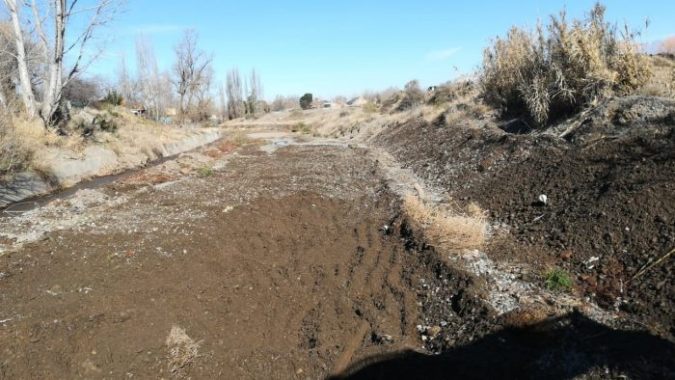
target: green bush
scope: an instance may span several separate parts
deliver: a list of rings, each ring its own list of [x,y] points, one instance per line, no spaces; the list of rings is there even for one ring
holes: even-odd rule
[[[534,33],[513,26],[504,39],[498,38],[485,50],[480,78],[482,96],[488,104],[498,107],[506,114],[517,116],[526,116],[538,126],[543,126],[553,119],[571,114],[591,105],[601,99],[614,94],[626,95],[634,91],[649,79],[650,71],[648,63],[639,52],[632,33],[627,28],[619,35],[616,27],[604,21],[605,7],[597,3],[584,20],[567,21],[565,11],[551,18],[550,23],[545,27],[540,24]]]
[[[306,93],[299,99],[300,107],[304,110],[310,109],[313,101],[313,95],[310,93]]]
[[[557,268],[551,270],[546,273],[545,278],[545,284],[546,288],[552,291],[567,291],[571,289],[573,284],[570,275],[565,271],[561,269]]]
[[[208,166],[203,166],[198,169],[197,172],[198,175],[203,178],[210,177],[214,175],[214,172],[212,168]]]

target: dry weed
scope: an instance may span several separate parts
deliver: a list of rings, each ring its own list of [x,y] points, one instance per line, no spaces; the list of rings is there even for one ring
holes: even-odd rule
[[[403,209],[407,217],[422,227],[425,236],[432,243],[449,250],[472,249],[480,249],[486,241],[488,226],[484,213],[477,204],[470,204],[465,212],[460,212],[455,208],[448,205],[442,206],[429,204],[412,195],[407,195],[403,201]]]
[[[198,355],[198,351],[200,346],[200,342],[196,342],[187,335],[184,329],[177,326],[173,326],[165,343],[169,350],[168,354],[169,364],[168,362],[169,371],[173,376],[180,377],[184,377],[187,373],[189,367]]]
[[[489,104],[499,107],[509,114],[525,115],[540,126],[547,124],[551,119],[578,111],[611,94],[625,95],[633,92],[647,82],[651,74],[649,63],[639,51],[632,32],[627,28],[621,33],[604,19],[605,8],[597,3],[584,20],[567,21],[565,11],[552,18],[547,28],[539,25],[534,33],[515,27],[510,30],[505,39],[497,38],[490,47],[485,50],[480,80],[482,95]]]
[[[32,152],[27,146],[25,138],[18,134],[10,119],[4,116],[0,118],[0,176],[10,173],[22,170],[28,166],[31,160]]]

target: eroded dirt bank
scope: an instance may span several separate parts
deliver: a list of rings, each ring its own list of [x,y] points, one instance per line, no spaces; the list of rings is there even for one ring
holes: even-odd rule
[[[562,378],[583,374],[639,377],[672,376],[673,344],[641,332],[627,333],[593,322],[580,315],[530,325],[527,315],[499,315],[484,301],[487,281],[447,265],[442,255],[420,239],[400,212],[400,200],[386,179],[391,177],[368,151],[336,142],[307,139],[299,144],[282,137],[271,142],[251,142],[238,147],[228,142],[185,155],[105,187],[84,191],[14,218],[0,220],[0,378],[322,378],[327,376],[400,378],[446,376],[450,366],[460,377],[502,374],[524,377],[552,373]],[[494,362],[507,352],[510,360]],[[484,368],[486,354],[494,364]]]
[[[511,265],[526,265],[530,279],[542,283],[546,270],[557,267],[569,272],[574,282],[575,292],[608,310],[617,312],[672,340],[675,335],[675,320],[672,315],[675,304],[675,278],[672,251],[675,247],[675,105],[672,100],[634,97],[614,100],[571,122],[577,129],[563,138],[559,137],[568,125],[553,131],[525,134],[510,133],[497,127],[496,122],[454,117],[456,110],[450,110],[433,122],[415,119],[386,128],[374,141],[428,183],[443,189],[455,199],[466,202],[475,201],[488,212],[493,225],[500,227],[487,248],[488,257]],[[541,195],[546,195],[547,203],[538,201]]]

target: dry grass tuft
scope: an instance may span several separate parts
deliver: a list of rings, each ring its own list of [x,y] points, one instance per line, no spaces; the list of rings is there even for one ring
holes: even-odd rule
[[[502,317],[504,325],[510,327],[523,328],[539,324],[552,316],[552,313],[543,306],[537,305],[511,311]]]
[[[489,104],[499,107],[506,113],[514,115],[526,115],[539,126],[545,125],[552,119],[577,112],[603,98],[614,94],[625,95],[633,92],[647,82],[651,74],[648,61],[639,51],[632,32],[626,27],[621,33],[604,19],[605,7],[597,3],[584,20],[567,21],[565,11],[553,17],[545,28],[540,24],[534,33],[514,26],[504,39],[498,38],[485,50],[480,81],[482,95]]]
[[[470,204],[465,212],[459,212],[446,205],[445,207],[430,204],[413,195],[409,195],[403,198],[403,208],[405,215],[421,226],[427,239],[445,249],[453,250],[468,249],[477,249],[482,248],[487,238],[488,224],[483,211],[475,204]]]
[[[197,356],[200,345],[200,343],[196,342],[187,335],[184,329],[177,326],[173,326],[165,343],[169,350],[168,358],[169,360],[169,370],[172,375],[178,377],[184,377],[187,373],[189,367]]]
[[[22,170],[28,167],[32,156],[32,152],[29,148],[20,134],[18,134],[9,117],[3,116],[0,119],[0,177],[10,173]]]

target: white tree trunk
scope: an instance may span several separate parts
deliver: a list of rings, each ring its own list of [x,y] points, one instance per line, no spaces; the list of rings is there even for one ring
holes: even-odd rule
[[[47,125],[51,123],[53,116],[57,109],[61,99],[62,85],[62,73],[64,50],[66,0],[54,0],[54,6],[55,28],[53,57],[49,60],[49,74],[44,96],[41,113],[41,117]]]
[[[7,107],[7,102],[5,97],[4,92],[2,88],[0,88],[0,108],[4,108],[3,109]]]
[[[28,117],[33,118],[35,114],[36,105],[27,63],[23,34],[21,27],[19,15],[20,8],[17,7],[16,0],[4,0],[9,10],[14,31],[14,36],[16,47],[17,60],[19,75],[21,95]]]

